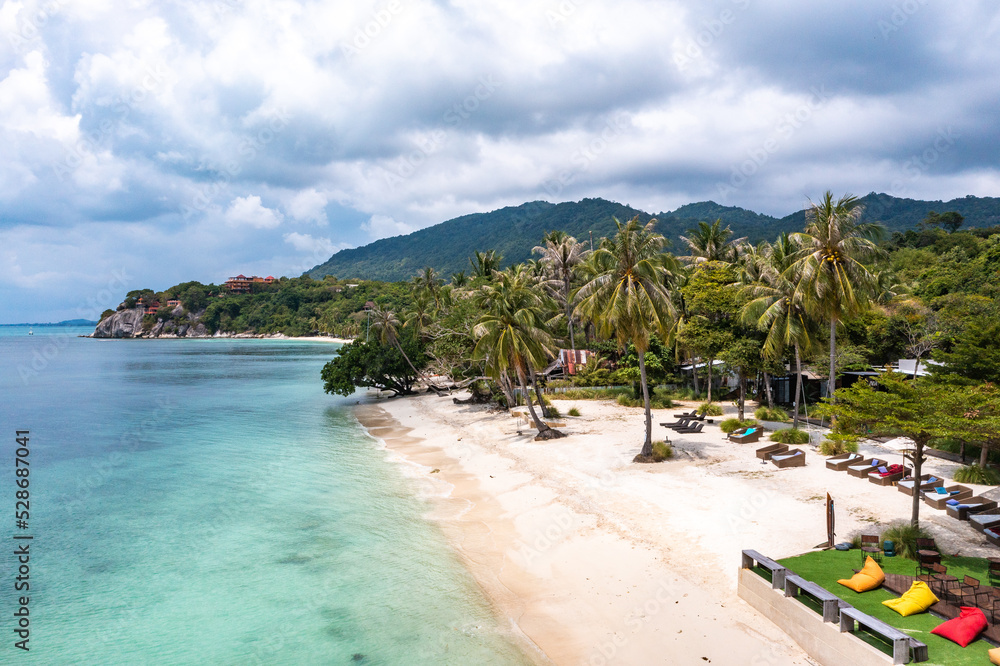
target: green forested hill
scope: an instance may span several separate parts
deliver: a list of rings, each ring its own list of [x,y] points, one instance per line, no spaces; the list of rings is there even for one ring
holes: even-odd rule
[[[595,242],[614,231],[613,217],[625,221],[636,215],[647,221],[652,215],[628,206],[600,199],[585,199],[581,201],[556,204],[537,201],[484,213],[465,215],[406,235],[383,239],[362,247],[340,251],[307,273],[315,279],[330,274],[342,279],[407,280],[425,266],[431,266],[443,276],[470,269],[468,259],[475,251],[495,250],[504,257],[503,265],[518,263],[531,257],[531,248],[540,243],[544,232],[560,229],[582,241],[588,240],[592,231]],[[672,212],[661,212],[655,216],[660,221],[657,230],[671,240],[674,251],[681,253],[678,237],[701,221],[720,219],[732,228],[735,237],[746,237],[753,242],[774,238],[778,233],[802,231],[805,221],[804,211],[798,211],[780,219],[741,208],[721,205],[709,201],[685,205]],[[915,228],[930,212],[956,211],[965,217],[965,227],[985,227],[1000,224],[1000,198],[967,197],[945,202],[904,199],[871,192],[861,200],[866,206],[865,220],[883,222],[889,232]]]

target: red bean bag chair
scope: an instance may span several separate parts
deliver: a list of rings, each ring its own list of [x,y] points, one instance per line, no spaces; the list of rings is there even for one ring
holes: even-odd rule
[[[973,607],[962,607],[959,616],[944,622],[931,631],[931,633],[953,641],[964,648],[978,637],[988,626],[987,620],[984,613],[981,609]]]

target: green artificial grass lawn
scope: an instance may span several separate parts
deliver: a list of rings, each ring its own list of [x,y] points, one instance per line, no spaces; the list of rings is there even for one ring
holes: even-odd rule
[[[803,578],[816,583],[858,609],[903,631],[928,646],[928,664],[941,664],[949,666],[986,665],[990,663],[987,653],[993,646],[980,638],[965,648],[929,632],[945,620],[926,612],[904,618],[881,602],[898,597],[884,588],[858,594],[836,581],[849,578],[863,565],[859,550],[841,551],[832,550],[814,552],[782,560],[778,562]],[[966,574],[978,579],[984,584],[988,584],[987,563],[983,558],[943,557],[941,562],[948,568],[948,574],[961,579]],[[883,558],[882,566],[884,572],[914,576],[916,563],[903,557]],[[878,637],[858,632],[857,636],[891,654],[891,647]],[[805,596],[803,601],[821,613],[821,606]]]

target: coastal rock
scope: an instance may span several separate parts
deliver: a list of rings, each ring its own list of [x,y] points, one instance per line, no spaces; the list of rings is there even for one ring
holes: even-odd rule
[[[96,327],[92,337],[99,338],[130,338],[142,335],[142,321],[144,314],[144,308],[137,308],[121,310],[101,321]]]
[[[208,331],[204,324],[199,322],[194,326],[189,329],[187,333],[187,337],[208,337]]]

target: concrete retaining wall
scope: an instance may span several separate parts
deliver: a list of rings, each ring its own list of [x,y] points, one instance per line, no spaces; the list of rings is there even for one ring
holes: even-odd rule
[[[883,666],[894,663],[892,657],[876,649],[849,633],[840,633],[838,625],[823,622],[822,616],[796,599],[784,597],[783,590],[773,590],[768,581],[750,570],[740,568],[738,580],[738,595],[789,635],[812,658],[824,666]]]

